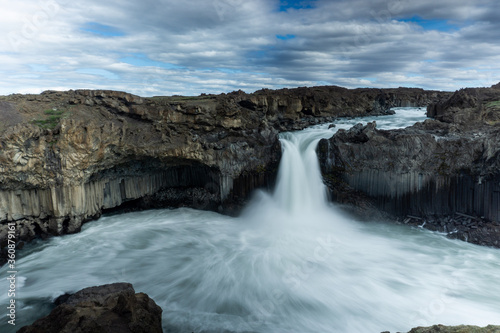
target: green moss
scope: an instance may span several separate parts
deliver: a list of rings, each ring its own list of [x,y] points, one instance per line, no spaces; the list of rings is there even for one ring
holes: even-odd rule
[[[266,168],[264,164],[257,166],[257,168],[255,169],[257,173],[262,173],[266,172]]]
[[[486,108],[500,108],[500,100],[498,101],[493,101],[486,104]]]
[[[343,175],[350,172],[346,169],[346,168],[338,166],[332,166],[331,168],[331,172],[324,174],[323,173],[323,178],[329,183],[335,186],[340,186],[346,184],[343,178]]]
[[[32,123],[38,125],[40,128],[45,129],[53,130],[59,123],[61,119],[64,115],[66,111],[64,110],[50,109],[44,111],[45,116],[44,119],[36,119],[32,121]]]
[[[450,170],[450,166],[444,161],[443,160],[437,170],[439,175],[446,175],[448,174]]]
[[[324,144],[321,144],[317,147],[319,148],[319,152],[323,153],[327,153],[328,151],[328,145]]]

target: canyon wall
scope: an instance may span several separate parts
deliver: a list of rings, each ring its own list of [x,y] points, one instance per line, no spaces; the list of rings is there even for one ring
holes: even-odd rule
[[[64,92],[48,91],[38,95],[13,95],[0,97],[0,236],[2,248],[6,247],[7,223],[16,223],[17,240],[30,240],[36,237],[77,232],[85,221],[99,217],[103,212],[119,209],[136,209],[185,206],[236,214],[254,188],[273,186],[281,154],[278,132],[304,128],[313,124],[333,121],[336,116],[388,115],[390,107],[405,105],[422,106],[442,98],[448,93],[405,88],[393,89],[348,89],[337,87],[313,87],[292,89],[262,90],[250,95],[240,91],[227,94],[192,97],[177,96],[144,98],[122,92],[81,90]]]
[[[459,238],[481,244],[500,247],[500,90],[495,87],[490,88],[462,89],[450,97],[429,105],[427,114],[433,118],[405,129],[386,131],[376,129],[376,122],[364,126],[360,124],[346,131],[341,130],[329,140],[322,140],[318,147],[322,171],[335,199],[353,204],[367,200],[374,207],[399,217],[407,223],[423,224],[430,229],[447,232]]]

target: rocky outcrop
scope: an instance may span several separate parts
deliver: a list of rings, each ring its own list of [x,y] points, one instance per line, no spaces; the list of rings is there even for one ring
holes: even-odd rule
[[[38,319],[32,324],[21,328],[17,333],[67,333],[86,332],[93,333],[97,332],[114,333],[162,333],[162,309],[147,295],[143,293],[136,293],[132,285],[128,283],[114,283],[106,285],[86,288],[72,294],[66,294],[59,297],[55,300],[56,307],[45,317]],[[451,326],[435,325],[431,327],[415,327],[409,333],[495,333],[500,332],[500,326],[489,325],[485,327],[469,326]],[[390,333],[386,331],[381,333]]]
[[[490,325],[485,327],[471,326],[464,325],[458,326],[453,326],[435,325],[431,327],[421,327],[413,328],[409,333],[500,333],[500,326]]]
[[[329,140],[322,140],[318,147],[322,171],[334,197],[343,202],[354,203],[366,201],[384,211],[400,217],[403,222],[423,225],[431,229],[448,232],[451,236],[481,244],[500,247],[500,143],[500,91],[492,88],[459,90],[448,99],[429,105],[428,114],[434,118],[405,129],[386,131],[376,129],[376,122],[364,126],[358,125],[347,131],[341,130]]]
[[[72,295],[66,295],[55,301],[60,303],[49,315],[36,321],[31,325],[21,328],[18,333],[44,333],[48,332],[55,333],[97,332],[116,333],[163,333],[161,322],[162,309],[147,295],[143,293],[136,293],[130,283],[115,283],[101,286],[85,288]]]
[[[36,236],[55,235],[78,231],[84,221],[97,217],[106,210],[121,207],[189,206],[204,209],[229,210],[232,203],[242,199],[253,186],[265,186],[272,178],[280,157],[280,148],[277,139],[278,129],[268,124],[266,118],[255,112],[227,106],[231,99],[206,97],[199,100],[180,101],[162,98],[146,99],[124,93],[108,91],[71,91],[67,92],[47,92],[41,95],[27,96],[17,95],[5,97],[2,105],[17,111],[17,118],[10,117],[14,122],[0,134],[0,239],[6,239],[6,222],[16,222],[17,240],[29,240]]]
[[[498,85],[487,88],[467,88],[459,90],[449,98],[440,101],[429,105],[427,111],[428,116],[443,122],[459,125],[462,129],[473,130],[479,124],[484,124],[494,126],[500,124],[500,115],[498,111],[500,107]]]
[[[259,111],[265,109],[277,114],[283,114],[282,122],[288,123],[292,121],[296,122],[307,116],[322,116],[351,117],[388,114],[390,109],[394,107],[417,107],[426,106],[450,95],[446,92],[430,91],[414,88],[380,89],[373,89],[363,88],[350,90],[345,88],[333,86],[325,86],[321,87],[285,89],[273,91],[268,89],[261,90],[238,99],[239,104],[253,110]]]
[[[250,95],[239,91],[228,94],[191,97],[178,96],[145,98],[121,92],[80,90],[64,92],[47,91],[39,95],[11,95],[0,98],[0,246],[5,249],[9,221],[15,224],[17,241],[28,241],[36,237],[77,232],[85,221],[98,217],[107,210],[187,206],[235,214],[250,192],[257,187],[271,186],[274,181],[280,157],[279,132],[303,128],[312,124],[330,121],[339,116],[387,115],[391,106],[414,104],[421,105],[443,97],[447,93],[429,92],[418,89],[362,89],[350,90],[338,87],[316,87],[278,90],[262,90]]]

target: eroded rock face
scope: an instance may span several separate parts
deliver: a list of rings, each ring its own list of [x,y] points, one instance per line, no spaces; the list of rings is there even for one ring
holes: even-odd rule
[[[407,333],[496,333],[500,332],[500,326],[490,325],[483,327],[463,325],[457,326],[453,326],[435,325],[431,327],[420,327],[414,328]]]
[[[365,200],[357,194],[364,194],[374,206],[405,219],[407,215],[418,217],[411,222],[422,224],[427,220],[426,226],[434,230],[449,232],[462,239],[485,245],[500,246],[500,130],[498,118],[500,114],[500,91],[492,88],[460,90],[448,99],[429,106],[429,114],[435,118],[405,129],[386,131],[376,129],[376,124],[358,125],[347,131],[341,130],[331,139],[321,141],[318,150],[323,174],[335,197],[350,203]],[[468,220],[456,224],[456,213],[469,216]]]
[[[125,208],[177,207],[186,206],[235,214],[253,188],[273,185],[281,154],[278,133],[285,130],[300,129],[313,124],[330,121],[339,116],[387,115],[390,106],[423,105],[443,97],[447,93],[429,92],[418,89],[362,89],[350,90],[338,87],[317,87],[278,90],[262,90],[250,95],[240,91],[216,96],[183,97],[179,96],[144,98],[121,92],[80,90],[65,92],[48,91],[38,95],[12,95],[0,98],[0,225],[0,240],[4,248],[8,222],[16,223],[17,241],[28,241],[36,237],[77,232],[85,221],[98,217],[108,209]]]
[[[220,107],[221,102],[210,97],[197,101],[178,102],[160,98],[146,99],[124,93],[107,91],[72,91],[68,92],[48,92],[40,95],[26,96],[17,95],[5,97],[2,106],[8,103],[9,113],[4,113],[19,123],[0,132],[0,239],[5,239],[7,222],[16,222],[18,240],[29,240],[36,236],[56,235],[78,231],[84,221],[97,217],[105,210],[125,205],[142,208],[162,206],[189,206],[203,209],[222,210],[231,209],[231,204],[242,199],[252,186],[264,186],[271,180],[280,156],[280,148],[277,138],[278,130],[267,123],[265,117],[255,112],[225,109]],[[10,115],[12,110],[17,110],[17,118]],[[51,123],[51,117],[56,117],[57,122]]]
[[[131,284],[125,283],[116,283],[95,287],[86,288],[68,297],[47,316],[36,321],[32,325],[21,328],[18,332],[23,333],[67,333],[88,332],[96,333],[100,332],[113,333],[162,333],[161,319],[162,309],[147,295],[143,293],[136,293]]]
[[[238,104],[257,111],[264,110],[273,115],[282,115],[282,122],[287,123],[297,121],[306,116],[321,116],[352,117],[372,115],[382,115],[390,113],[389,109],[395,107],[425,106],[449,95],[447,92],[427,91],[422,89],[412,88],[384,89],[370,89],[366,88],[356,89],[349,89],[333,86],[324,86],[322,87],[287,89],[273,91],[268,89],[261,90],[249,95],[238,95]]]

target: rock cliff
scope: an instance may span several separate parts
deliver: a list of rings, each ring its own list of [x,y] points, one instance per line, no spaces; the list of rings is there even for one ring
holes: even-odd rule
[[[435,325],[431,327],[421,327],[413,328],[409,333],[500,333],[500,326],[489,325],[485,327],[471,326],[467,325],[453,326]]]
[[[121,92],[80,90],[64,92],[48,91],[38,95],[13,95],[0,97],[0,235],[1,247],[6,248],[7,222],[16,223],[17,241],[28,241],[36,237],[77,232],[85,220],[94,219],[107,210],[186,206],[234,214],[253,188],[272,185],[280,158],[279,132],[295,129],[345,116],[381,115],[389,113],[389,107],[405,105],[425,105],[443,98],[447,93],[405,88],[393,89],[348,89],[337,87],[316,87],[278,90],[262,90],[250,95],[240,91],[227,94],[192,97],[177,96],[145,98]]]
[[[364,126],[358,125],[346,131],[341,130],[329,140],[322,140],[318,147],[320,162],[325,179],[335,197],[340,201],[351,203],[368,202],[365,206],[378,208],[400,217],[407,223],[423,225],[429,229],[447,232],[450,236],[480,244],[500,247],[500,90],[493,88],[460,89],[450,97],[428,105],[428,115],[433,118],[405,129],[386,131],[376,129],[376,122]]]
[[[143,293],[136,294],[131,284],[125,283],[115,283],[107,285],[85,288],[72,295],[66,295],[64,300],[57,299],[59,304],[48,316],[39,319],[31,325],[21,328],[18,333],[66,333],[89,332],[124,333],[163,333],[161,322],[162,309],[147,295]]]

